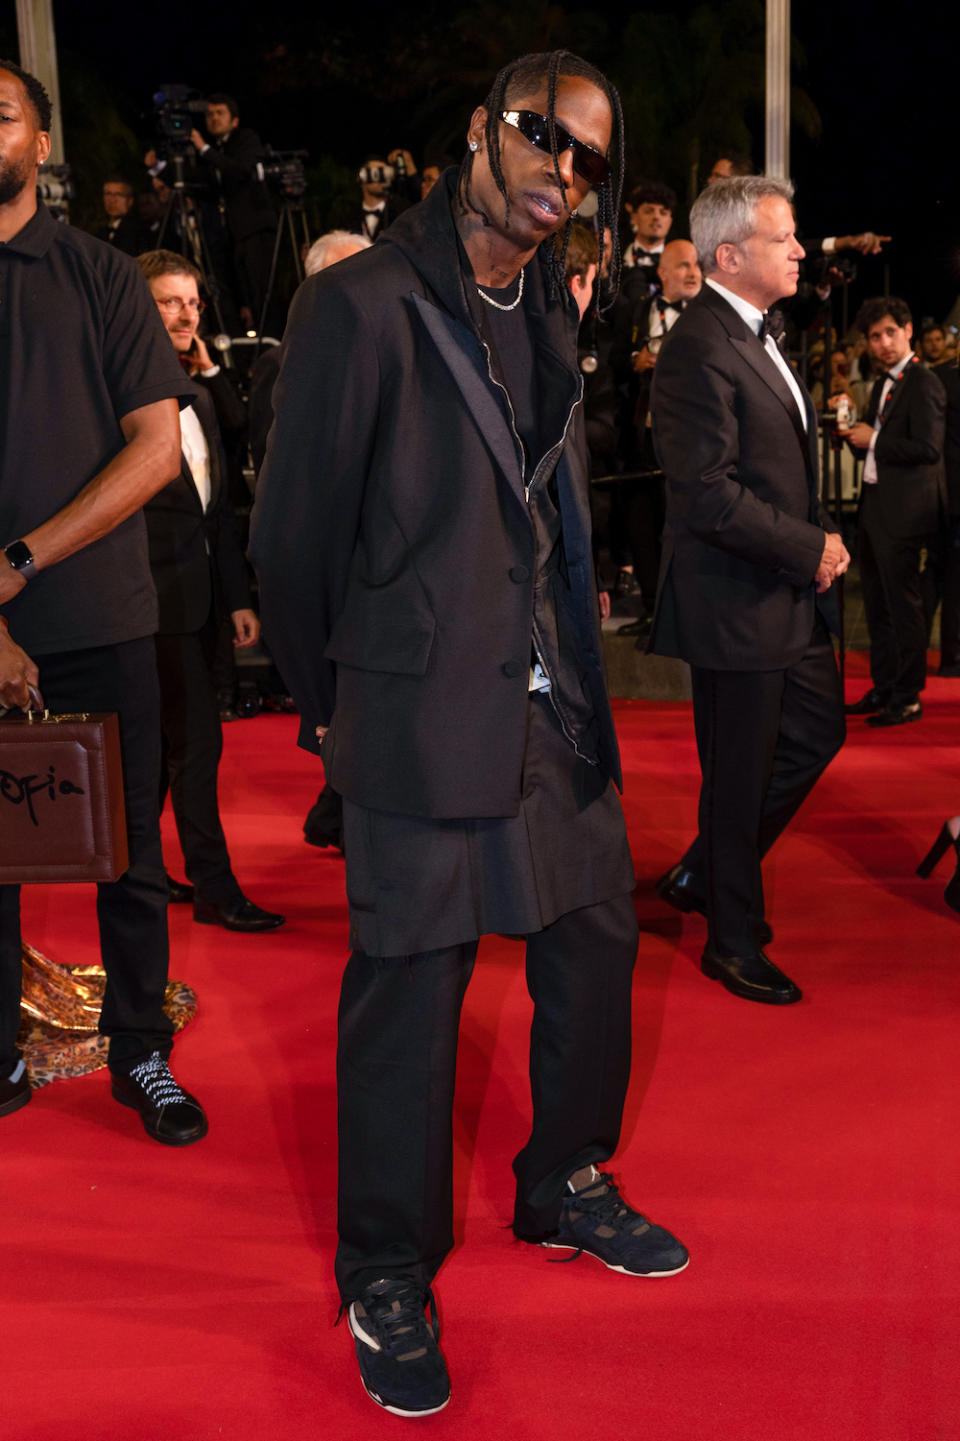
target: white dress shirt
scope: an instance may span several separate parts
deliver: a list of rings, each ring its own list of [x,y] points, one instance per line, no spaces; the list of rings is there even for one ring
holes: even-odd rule
[[[212,494],[209,451],[205,434],[198,416],[192,406],[188,406],[180,412],[181,448],[189,467],[205,514],[209,506]]]
[[[780,371],[794,397],[805,431],[808,429],[807,409],[799,383],[791,367],[780,351],[772,336],[768,335],[764,341],[765,349]],[[752,304],[726,288],[711,277],[707,277],[706,282],[715,292],[723,297],[737,312],[758,337],[764,313]]]
[[[913,359],[913,352],[909,350],[902,360],[890,369],[886,377],[881,391],[873,430],[864,464],[862,484],[876,484],[878,480],[878,473],[875,455],[875,448],[881,425],[881,418],[885,404],[893,388],[894,383]]]

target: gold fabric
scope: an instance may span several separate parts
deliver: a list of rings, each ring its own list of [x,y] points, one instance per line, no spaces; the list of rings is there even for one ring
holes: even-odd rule
[[[24,944],[20,1032],[18,1037],[32,1088],[38,1088],[56,1079],[81,1075],[104,1067],[107,1062],[108,1039],[97,1030],[106,979],[101,966],[57,964],[30,946]],[[164,1009],[179,1032],[197,1012],[196,992],[182,982],[168,981]]]

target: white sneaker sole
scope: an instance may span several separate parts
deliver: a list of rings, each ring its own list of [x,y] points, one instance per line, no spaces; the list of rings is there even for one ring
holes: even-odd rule
[[[379,1395],[368,1387],[361,1372],[361,1382],[366,1393],[375,1403],[388,1412],[403,1418],[414,1419],[435,1414],[444,1409],[449,1403],[451,1396],[449,1390],[445,1399],[437,1406],[421,1410],[407,1410],[386,1401]],[[348,1326],[352,1336],[368,1345],[368,1339],[354,1318],[352,1304],[347,1311]]]
[[[595,1253],[584,1248],[580,1253],[595,1259],[612,1271],[644,1279],[663,1278],[679,1274],[689,1266],[690,1260],[689,1255],[683,1264],[669,1270],[642,1272],[634,1271],[624,1266],[608,1262],[602,1257]],[[541,1245],[546,1248],[555,1249],[562,1249],[575,1252],[579,1247],[542,1240]]]

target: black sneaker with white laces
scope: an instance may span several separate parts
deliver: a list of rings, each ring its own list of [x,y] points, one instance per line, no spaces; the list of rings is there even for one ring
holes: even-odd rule
[[[138,1111],[147,1134],[161,1143],[173,1146],[186,1146],[204,1138],[208,1129],[207,1119],[199,1102],[176,1083],[164,1058],[156,1051],[126,1074],[113,1073],[111,1077],[112,1094],[120,1103]]]
[[[450,1400],[450,1383],[445,1362],[438,1346],[439,1324],[431,1291],[424,1292],[411,1281],[387,1278],[368,1285],[360,1297],[350,1304],[347,1311],[349,1328],[353,1336],[364,1389],[375,1402],[394,1415],[413,1418],[430,1415],[442,1410]]]
[[[583,1252],[592,1255],[609,1268],[623,1273],[651,1277],[668,1276],[682,1271],[689,1263],[689,1256],[684,1246],[668,1232],[628,1206],[610,1176],[591,1167],[593,1175],[586,1185],[575,1191],[570,1183],[570,1193],[563,1198],[558,1233],[540,1242],[545,1246],[573,1250],[574,1254],[562,1259],[575,1261]]]

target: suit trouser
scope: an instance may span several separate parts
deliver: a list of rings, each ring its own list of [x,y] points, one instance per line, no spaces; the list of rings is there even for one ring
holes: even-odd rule
[[[157,661],[160,684],[164,766],[161,775],[161,806],[168,784],[177,829],[188,879],[202,898],[220,905],[231,905],[242,893],[233,875],[218,807],[217,778],[222,749],[222,728],[209,664],[216,635],[212,621],[202,632],[155,636]]]
[[[923,599],[927,643],[937,607],[941,605],[940,626],[940,665],[954,667],[960,666],[960,518],[954,516],[944,521],[937,537],[931,542],[925,567],[920,580]]]
[[[406,957],[375,958],[355,950],[344,973],[339,1014],[338,1082],[340,1142],[338,1284],[345,1303],[356,1297],[368,1283],[387,1276],[403,1276],[427,1288],[453,1244],[452,1113],[460,1010],[478,947],[475,942]],[[625,895],[571,912],[526,939],[526,979],[534,1005],[529,1061],[534,1118],[530,1136],[513,1163],[516,1179],[514,1230],[525,1238],[539,1238],[556,1231],[566,1180],[582,1166],[607,1160],[617,1145],[630,1068],[630,991],[639,934],[631,895]]]
[[[764,916],[761,862],[843,743],[845,730],[842,691],[831,639],[822,620],[817,617],[808,650],[797,663],[783,670],[748,672],[692,668],[694,720],[702,775],[698,835],[681,863],[696,876],[696,889],[706,895],[711,949],[726,955],[751,955],[757,950],[756,925]]]
[[[873,684],[889,707],[898,709],[915,701],[925,684],[927,632],[920,575],[921,550],[926,542],[924,537],[903,538],[890,535],[883,523],[875,485],[863,485],[859,515],[858,560],[870,641],[870,664]]]
[[[110,1038],[108,1064],[114,1072],[125,1072],[156,1050],[168,1056],[172,1045],[173,1026],[163,1010],[168,969],[167,892],[163,869],[158,818],[158,783],[160,756],[160,705],[152,636],[111,646],[37,657],[44,703],[53,711],[118,712],[130,864],[118,881],[97,886],[97,906],[102,960],[107,979],[99,1030]],[[19,886],[0,886],[0,1075],[8,1075],[16,1064],[22,967]]]

